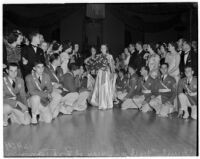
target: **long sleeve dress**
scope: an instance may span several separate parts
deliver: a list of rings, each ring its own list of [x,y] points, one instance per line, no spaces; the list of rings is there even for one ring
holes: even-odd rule
[[[98,70],[98,71],[95,83],[94,89],[92,94],[91,103],[94,106],[98,106],[100,110],[101,109],[108,109],[113,107],[113,103],[114,87],[116,79],[116,78],[112,72],[113,72],[114,68],[114,64],[112,55],[106,54],[101,54],[97,57],[96,62],[96,66]]]

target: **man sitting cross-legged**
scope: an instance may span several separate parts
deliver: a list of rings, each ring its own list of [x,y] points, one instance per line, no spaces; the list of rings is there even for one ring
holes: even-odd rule
[[[10,118],[12,123],[15,123],[27,125],[30,124],[30,120],[31,118],[28,111],[28,104],[26,99],[26,95],[24,85],[24,80],[19,77],[17,77],[18,65],[14,63],[10,63],[7,67],[7,71],[8,75],[6,75],[3,79],[3,116],[4,126],[7,126],[8,124],[8,119]]]
[[[178,99],[179,97],[181,108],[180,106],[179,117],[183,116],[182,117],[185,119],[187,119],[189,116],[188,108],[190,107],[191,109],[191,116],[193,119],[197,119],[197,78],[193,76],[194,72],[191,66],[186,66],[185,69],[185,75],[187,76],[179,81],[178,90]]]
[[[57,112],[60,112],[64,114],[71,114],[73,110],[72,107],[69,107],[65,105],[65,95],[70,92],[64,88],[61,82],[63,77],[63,72],[61,66],[60,68],[61,63],[61,59],[59,54],[55,53],[56,54],[52,54],[49,58],[49,65],[46,66],[44,70],[45,73],[49,75],[51,82],[53,86],[53,91],[58,93],[61,94],[62,98],[61,100],[60,107],[57,107]],[[69,96],[68,94],[67,96]]]
[[[142,76],[138,81],[137,84],[136,95],[133,96],[132,101],[129,105],[128,107],[123,106],[123,103],[122,105],[122,109],[125,108],[137,108],[144,112],[152,111],[151,107],[149,106],[149,102],[151,98],[151,97],[155,92],[154,88],[155,86],[155,80],[149,76],[149,68],[147,66],[143,66],[140,71]],[[125,103],[124,104],[125,106]]]
[[[62,79],[62,83],[64,88],[70,92],[64,97],[63,96],[63,100],[67,106],[69,106],[73,108],[73,110],[81,111],[86,110],[87,106],[87,99],[89,96],[89,91],[88,91],[84,89],[80,89],[81,85],[80,84],[81,71],[79,65],[78,67],[75,63],[71,63],[70,65],[69,63],[69,68],[70,72],[66,73],[63,77]]]
[[[174,109],[174,103],[173,103],[176,96],[176,81],[172,76],[168,75],[168,69],[169,65],[166,63],[162,63],[160,69],[162,76],[161,74],[161,78],[157,79],[155,85],[156,90],[157,94],[156,96],[151,97],[150,106],[154,108],[156,112],[159,116],[166,117],[168,116],[168,114],[172,113]]]
[[[132,99],[134,95],[136,95],[137,84],[138,80],[138,75],[136,73],[137,69],[136,71],[136,66],[129,64],[128,69],[129,74],[130,76],[128,84],[128,92],[121,97],[123,98],[121,98],[123,102],[121,108],[124,109],[128,109],[129,107],[131,108],[133,104],[133,99]]]
[[[30,96],[29,101],[32,111],[32,123],[35,124],[38,122],[36,116],[39,115],[40,117],[40,121],[47,122],[45,123],[50,123],[52,120],[52,118],[56,118],[59,112],[59,109],[56,107],[60,107],[61,95],[53,90],[53,87],[51,83],[49,75],[48,75],[42,71],[44,71],[44,65],[41,61],[37,60],[39,61],[35,61],[33,70],[31,74],[26,77],[26,82],[28,90],[28,92]]]

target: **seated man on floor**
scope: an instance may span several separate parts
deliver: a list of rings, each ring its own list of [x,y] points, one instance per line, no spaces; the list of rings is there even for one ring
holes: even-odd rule
[[[75,110],[80,111],[86,110],[87,106],[87,99],[89,95],[89,93],[88,91],[84,89],[79,89],[81,88],[80,81],[80,77],[81,72],[80,67],[75,64],[76,63],[72,63],[70,64],[69,65],[69,69],[70,71],[65,74],[64,75],[62,81],[63,86],[67,91],[68,89],[69,93],[63,97],[63,100],[66,105],[72,107],[74,111]]]
[[[144,112],[152,111],[151,107],[149,105],[150,99],[151,101],[151,96],[154,95],[155,91],[155,80],[151,77],[149,75],[149,68],[147,66],[143,66],[140,71],[142,76],[138,81],[137,84],[136,95],[134,95],[131,102],[129,106],[126,106],[128,107],[122,105],[122,109],[125,108],[125,109],[130,108],[137,108]],[[127,105],[125,102],[122,104]]]
[[[123,102],[121,108],[124,109],[129,109],[127,108],[132,107],[133,102],[132,100],[134,99],[132,99],[134,95],[136,95],[137,84],[138,80],[138,75],[136,73],[137,69],[136,71],[136,66],[132,65],[129,64],[128,69],[129,74],[130,76],[128,84],[128,93],[124,94],[121,98],[121,99]]]
[[[63,98],[61,99],[60,108],[58,107],[60,110],[58,111],[64,114],[71,114],[73,110],[71,107],[67,107],[64,102],[65,96],[68,92],[69,93],[63,86],[61,82],[62,81],[63,73],[61,66],[61,59],[59,55],[60,54],[54,53],[56,54],[52,54],[49,58],[49,65],[46,66],[44,70],[45,73],[49,75],[51,82],[53,86],[53,91],[59,93]]]
[[[7,71],[8,75],[6,75],[3,79],[3,125],[6,126],[8,125],[8,119],[10,118],[12,123],[15,123],[27,125],[30,124],[31,117],[30,116],[28,110],[28,104],[27,102],[24,84],[23,78],[17,77],[18,67],[19,66],[15,63],[9,63],[7,67]]]
[[[34,124],[37,124],[37,115],[41,116],[40,117],[39,120],[44,122],[49,123],[51,122],[53,118],[56,118],[59,112],[60,107],[61,95],[53,90],[53,87],[51,83],[50,78],[48,74],[44,73],[44,64],[40,61],[35,61],[34,66],[34,67],[31,74],[30,74],[26,77],[26,81],[28,92],[30,96],[29,101],[28,101],[32,110],[32,121],[30,121]]]
[[[191,110],[191,118],[196,119],[197,119],[197,78],[193,76],[194,72],[191,66],[186,66],[185,69],[185,75],[187,76],[179,81],[178,90],[178,96],[180,103],[181,107],[180,108],[179,115],[177,116],[182,117],[185,119],[189,118],[189,114],[188,109],[190,106]]]
[[[161,74],[161,78],[157,79],[156,81],[157,81],[155,85],[156,90],[157,94],[156,96],[151,97],[150,106],[154,108],[156,112],[159,116],[166,117],[168,116],[168,114],[172,113],[174,109],[174,100],[176,96],[176,81],[173,77],[168,74],[168,69],[169,65],[167,63],[163,63],[160,68]]]
[[[116,80],[116,92],[115,90],[116,95],[115,95],[116,97],[114,98],[117,98],[115,103],[117,104],[118,103],[118,99],[121,100],[127,95],[128,79],[125,75],[126,75],[126,73],[124,69],[120,69],[118,73],[118,76]]]

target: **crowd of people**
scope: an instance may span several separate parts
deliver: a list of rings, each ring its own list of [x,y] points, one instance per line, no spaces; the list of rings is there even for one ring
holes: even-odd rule
[[[131,43],[118,57],[114,57],[110,52],[107,44],[102,44],[99,49],[94,46],[90,47],[90,56],[86,57],[86,53],[80,51],[79,44],[66,41],[60,43],[56,41],[46,42],[44,36],[38,32],[31,32],[28,37],[24,36],[20,30],[14,30],[4,36],[3,42],[3,116],[4,126],[7,126],[9,122],[27,125],[42,122],[50,123],[53,119],[57,118],[59,114],[67,115],[71,114],[75,111],[86,111],[88,104],[101,110],[111,109],[116,106],[123,110],[128,109],[136,109],[145,113],[154,110],[156,114],[162,117],[167,117],[174,112],[178,112],[178,117],[185,119],[192,118],[197,120],[197,76],[198,64],[197,41],[189,42],[181,37],[177,42],[159,43],[143,43],[139,41],[135,43]]]

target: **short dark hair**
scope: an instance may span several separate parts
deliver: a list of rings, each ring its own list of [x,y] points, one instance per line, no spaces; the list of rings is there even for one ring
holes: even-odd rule
[[[159,66],[161,67],[162,65],[166,65],[167,67],[168,68],[169,68],[169,64],[167,63],[163,63]]]
[[[7,66],[8,71],[10,68],[11,67],[15,67],[19,68],[19,65],[16,63],[8,63]]]
[[[71,41],[67,40],[68,41],[63,42],[62,46],[63,44],[63,51],[64,51],[70,48],[71,46],[73,49],[73,45]]]
[[[7,39],[8,43],[12,44],[13,43],[16,41],[17,41],[17,38],[20,37],[18,36],[23,34],[18,30],[13,30],[13,31],[9,33]]]
[[[55,42],[54,44],[53,42],[52,50],[54,51],[58,50],[58,49],[60,46],[61,45],[57,42]]]
[[[143,66],[140,68],[144,68],[149,74],[150,70],[148,66]]]
[[[37,31],[32,31],[29,35],[29,40],[32,41],[33,37],[38,36],[36,35],[41,34]]]
[[[141,41],[137,41],[136,44],[138,44],[142,46],[143,46],[143,43]]]
[[[56,53],[52,54],[49,58],[50,63],[51,63],[55,60],[56,60],[60,57],[59,54]]]
[[[167,44],[172,44],[170,45],[174,46],[175,50],[179,49],[178,48],[178,46],[176,42],[170,42]]]
[[[190,42],[186,40],[182,43],[185,43],[189,45],[190,46],[191,46],[191,42]]]
[[[70,63],[69,62],[68,67],[70,71],[75,71],[79,69],[81,67],[79,66],[75,63]]]
[[[44,64],[40,59],[36,59],[38,60],[34,61],[34,67],[39,64],[43,64],[44,66]]]

